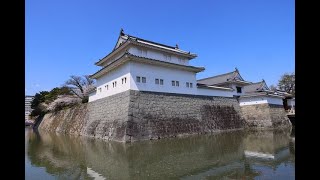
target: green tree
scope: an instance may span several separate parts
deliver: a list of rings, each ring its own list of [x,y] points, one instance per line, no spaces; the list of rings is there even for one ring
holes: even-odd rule
[[[31,108],[34,109],[41,103],[45,102],[45,96],[49,94],[49,92],[47,91],[40,91],[40,92],[35,94],[33,101],[31,103]]]
[[[31,108],[33,109],[30,115],[32,117],[44,114],[46,111],[46,106],[44,105],[45,99],[46,101],[45,96],[49,94],[49,92],[47,91],[41,91],[38,93],[36,93],[34,98],[32,102],[31,103]]]
[[[283,75],[281,77],[278,83],[278,88],[281,90],[291,94],[294,96],[295,96],[295,74],[294,72],[292,73],[286,73]]]
[[[45,94],[45,100],[46,104],[48,104],[52,102],[60,95],[72,95],[72,94],[69,88],[67,87],[55,87],[57,88],[53,88],[46,96]]]
[[[57,88],[53,88],[50,92],[46,91],[42,91],[38,93],[36,93],[34,98],[32,102],[31,103],[31,108],[34,110],[30,113],[32,117],[45,114],[48,110],[48,105],[57,99],[59,95],[73,95],[68,87],[55,87]]]

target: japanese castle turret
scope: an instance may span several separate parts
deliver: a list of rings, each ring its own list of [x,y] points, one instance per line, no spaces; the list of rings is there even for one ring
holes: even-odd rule
[[[90,76],[97,82],[95,91],[90,94],[89,98],[89,102],[123,92],[129,90],[160,92],[182,94],[204,95],[230,97],[233,97],[233,89],[228,87],[208,86],[197,86],[196,73],[206,70],[204,67],[195,67],[190,65],[189,62],[198,56],[196,54],[182,50],[177,46],[170,46],[154,42],[126,34],[121,28],[119,37],[113,50],[107,55],[94,64],[101,67],[99,71]]]

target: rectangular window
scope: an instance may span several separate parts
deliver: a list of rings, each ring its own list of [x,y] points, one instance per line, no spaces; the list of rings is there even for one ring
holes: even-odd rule
[[[142,77],[142,83],[146,83],[146,77]]]
[[[186,87],[190,88],[189,87],[189,82],[186,82]]]
[[[117,83],[115,80],[115,88],[117,84]]]
[[[139,55],[143,56],[147,56],[147,50],[141,49],[139,47],[138,51]]]
[[[179,81],[176,81],[176,86],[179,86]]]
[[[126,77],[124,78],[122,78],[122,84],[126,83]]]
[[[168,61],[172,60],[171,59],[171,55],[168,55],[164,54],[164,59]]]
[[[138,76],[137,75],[136,80],[139,84],[141,82],[141,78],[142,77]]]
[[[193,88],[193,83],[190,83],[190,88]]]
[[[99,90],[100,93],[102,91],[100,87]]]
[[[159,79],[155,79],[155,84],[159,84]]]
[[[115,87],[114,82],[112,83],[113,85],[113,89]]]
[[[175,86],[175,81],[172,81],[172,86]]]
[[[163,85],[163,79],[160,79],[160,85]]]
[[[237,86],[236,89],[237,89],[237,93],[242,93],[242,88]]]
[[[106,87],[108,91],[108,84]]]

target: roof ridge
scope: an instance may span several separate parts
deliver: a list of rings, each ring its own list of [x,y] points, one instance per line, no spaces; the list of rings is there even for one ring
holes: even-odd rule
[[[245,86],[248,86],[258,84],[263,82],[261,81],[262,82],[258,82],[252,83],[251,81],[251,84],[247,85]]]
[[[175,65],[179,66],[183,66],[189,68],[201,69],[202,71],[206,69],[203,67],[198,67],[189,65],[185,65],[173,63],[159,60],[151,58],[140,56],[133,54],[127,51],[124,52],[126,53],[124,53],[119,57],[113,61],[109,64],[103,67],[99,70],[93,74],[89,76],[92,78],[92,76],[93,76],[104,70],[104,69],[108,67],[114,63],[115,63],[120,59],[126,55],[140,58],[148,59],[159,62]]]
[[[175,47],[160,43],[159,43],[152,41],[144,39],[139,37],[133,36],[129,34],[125,34],[123,35],[127,35],[129,39],[131,36],[131,38],[135,38],[139,40],[145,41],[151,43],[152,43],[163,46],[174,49],[177,49]]]
[[[102,58],[97,61],[96,63],[95,61],[95,65],[102,61],[103,59],[107,57],[111,54],[118,49],[129,40],[127,40],[123,41],[122,43],[120,43],[118,47],[113,49],[113,50]]]
[[[236,71],[231,71],[233,72],[230,72],[218,75],[205,78],[197,80],[198,81],[209,79],[222,76],[229,74],[231,74],[235,72]]]

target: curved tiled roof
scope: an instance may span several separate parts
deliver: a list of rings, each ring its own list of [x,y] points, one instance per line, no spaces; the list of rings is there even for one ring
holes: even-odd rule
[[[198,83],[210,85],[216,85],[228,82],[241,82],[250,83],[245,81],[244,80],[241,76],[237,68],[236,67],[235,71],[234,71],[227,73],[214,76],[197,80]],[[238,77],[240,78],[237,78]]]
[[[101,76],[101,75],[105,73],[102,71],[107,71],[107,69],[109,69],[115,66],[117,66],[129,60],[133,60],[144,63],[155,64],[159,65],[166,66],[174,67],[178,69],[182,69],[195,72],[200,72],[204,70],[205,69],[204,67],[200,67],[188,66],[174,63],[162,61],[155,59],[144,57],[138,56],[130,53],[126,51],[126,52],[117,59],[101,69],[92,75],[89,76],[92,78],[97,78]],[[126,57],[125,56],[130,58],[125,59],[122,57]]]
[[[252,84],[244,86],[243,89],[243,91],[247,93],[254,92],[262,91],[267,90],[267,91],[270,90],[266,84],[264,80],[263,80],[260,82],[252,83]]]
[[[101,64],[104,60],[106,58],[112,54],[116,51],[124,44],[127,42],[136,43],[142,45],[151,47],[168,51],[182,55],[187,57],[191,59],[197,57],[197,55],[196,54],[181,50],[181,48],[180,50],[176,44],[176,47],[171,46],[155,42],[147,40],[134,36],[127,34],[124,33],[122,29],[121,29],[119,37],[115,47],[114,48],[111,52],[97,62],[94,63],[97,65],[101,65]],[[117,45],[121,37],[124,41]]]

